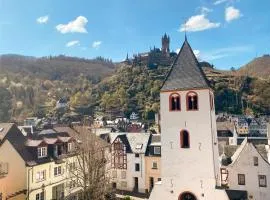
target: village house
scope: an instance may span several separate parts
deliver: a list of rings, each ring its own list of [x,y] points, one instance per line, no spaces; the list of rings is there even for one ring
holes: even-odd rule
[[[60,199],[64,197],[73,199],[77,199],[77,193],[79,189],[76,185],[76,180],[69,173],[70,169],[76,166],[74,155],[75,139],[65,132],[57,132],[53,130],[45,130],[34,134],[30,137],[24,136],[15,124],[0,124],[0,150],[0,196],[4,199],[34,199],[38,200],[51,199]]]
[[[111,156],[112,172],[112,184],[113,188],[120,190],[133,192],[138,193],[146,193],[147,191],[145,176],[145,156],[148,144],[150,137],[150,133],[109,133],[109,140],[112,146]]]
[[[251,199],[262,200],[270,199],[270,165],[268,160],[267,155],[268,148],[264,145],[258,145],[256,146],[246,138],[240,146],[231,146],[223,147],[221,156],[222,160],[221,159],[222,165],[221,169],[222,181],[222,186],[234,190],[247,191],[248,195],[248,199],[253,200]]]
[[[145,183],[147,192],[151,192],[154,186],[154,184],[160,181],[161,181],[161,135],[159,134],[152,134],[150,137],[150,141],[148,146],[147,149],[145,159]]]

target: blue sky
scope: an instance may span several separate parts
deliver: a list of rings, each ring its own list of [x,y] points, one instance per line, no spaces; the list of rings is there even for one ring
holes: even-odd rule
[[[214,64],[217,68],[224,69],[232,67],[238,68],[257,56],[270,53],[270,15],[269,10],[270,0],[140,0],[101,0],[97,1],[89,0],[0,0],[0,54],[13,53],[34,56],[43,56],[64,54],[74,56],[92,58],[98,56],[111,58],[115,61],[120,61],[124,59],[127,52],[131,55],[135,53],[148,51],[151,46],[161,47],[160,37],[166,32],[171,38],[171,50],[175,51],[182,46],[184,38],[184,29],[186,29],[189,42],[200,59]]]

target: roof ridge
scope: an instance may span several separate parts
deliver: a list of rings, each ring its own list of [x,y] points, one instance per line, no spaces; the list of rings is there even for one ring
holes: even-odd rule
[[[210,88],[209,83],[191,47],[187,40],[185,40],[168,73],[162,85],[161,90],[169,90],[182,89],[203,88]]]

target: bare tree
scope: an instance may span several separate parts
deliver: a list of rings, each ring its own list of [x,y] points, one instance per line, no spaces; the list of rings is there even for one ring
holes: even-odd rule
[[[80,195],[81,199],[86,200],[105,200],[114,199],[114,196],[112,192],[110,181],[111,176],[110,149],[110,144],[109,144],[98,137],[93,133],[85,126],[84,126],[79,129],[77,136],[76,135],[77,142],[75,146],[76,152],[73,162],[69,161],[68,165],[69,177],[71,181],[75,180],[78,188],[80,188]]]

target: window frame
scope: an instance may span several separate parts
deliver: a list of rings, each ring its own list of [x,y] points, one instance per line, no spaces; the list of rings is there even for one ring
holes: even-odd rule
[[[181,130],[180,133],[180,148],[187,149],[189,149],[191,145],[190,144],[190,135],[189,131],[188,131],[184,129],[185,130]],[[188,133],[187,134],[188,145],[186,145],[188,146],[184,145],[184,132]]]
[[[245,176],[245,174],[238,174],[238,185],[246,185]],[[243,183],[241,178],[241,176],[243,179]]]
[[[266,175],[258,175],[259,188],[260,187],[267,187],[267,179]],[[260,181],[261,179],[259,178],[263,177],[265,179],[262,179],[266,182],[263,184],[262,185]]]
[[[140,172],[140,164],[139,163],[135,163],[135,170],[136,172]]]
[[[188,93],[187,91],[186,98],[186,110],[189,111],[198,111],[199,109],[199,98],[197,92],[193,91],[189,91]],[[197,98],[197,108],[195,109],[189,109],[189,98],[190,94],[195,94],[195,95]]]
[[[157,161],[153,161],[152,164],[152,169],[156,169],[154,170],[158,169],[158,165]]]
[[[257,156],[254,156],[253,158],[253,162],[254,166],[259,166],[259,160]]]
[[[36,172],[36,182],[40,182],[46,180],[46,170],[43,170]]]
[[[45,200],[45,195],[44,191],[41,192],[36,194],[36,200]]]
[[[171,93],[169,97],[169,111],[173,112],[177,112],[181,111],[181,95],[179,93],[173,92],[175,93]],[[172,98],[179,98],[179,108],[178,110],[177,105],[175,109],[172,109]],[[176,97],[172,97],[175,95],[176,95]]]
[[[54,167],[54,175],[55,177],[58,176],[62,175],[63,173],[62,167],[60,166],[56,166],[58,167]]]
[[[153,149],[154,147],[153,151],[155,155],[160,155],[161,153],[161,147],[159,146],[154,146]],[[160,149],[158,151],[158,153],[156,149]]]
[[[47,150],[47,146],[41,146],[43,147],[38,147],[37,150],[37,154],[38,158],[43,158],[47,157],[48,151]]]

